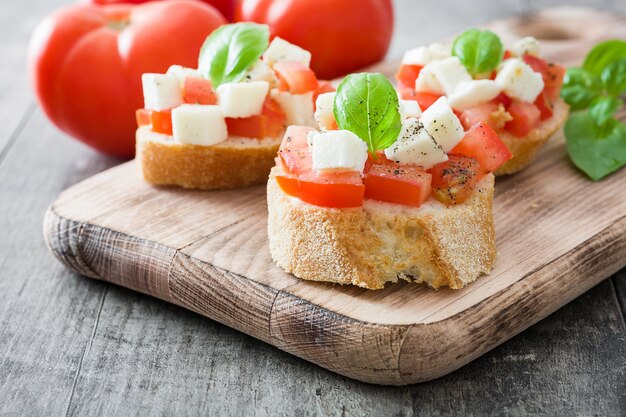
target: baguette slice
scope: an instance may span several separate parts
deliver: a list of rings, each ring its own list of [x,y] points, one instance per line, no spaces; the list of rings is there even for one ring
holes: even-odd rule
[[[157,185],[177,185],[186,188],[209,190],[231,189],[266,183],[281,141],[281,138],[267,138],[262,140],[242,138],[230,138],[225,142],[210,146],[189,145],[173,142],[172,138],[152,131],[147,125],[138,129],[136,135],[136,158],[140,163],[141,173],[147,182]]]
[[[267,195],[269,214],[268,222],[269,244],[272,259],[283,269],[302,279],[355,285],[370,289],[382,289],[386,282],[396,282],[399,278],[419,283],[423,282],[434,288],[446,286],[456,289],[461,288],[492,269],[496,255],[494,226],[492,212],[494,177],[491,173],[482,179],[472,196],[464,204],[448,207],[432,199],[418,208],[367,200],[362,208],[350,209],[329,209],[308,204],[286,194],[281,190],[274,177],[282,172],[281,167],[274,167],[270,176]]]
[[[553,113],[552,117],[540,123],[538,127],[529,132],[527,136],[521,138],[504,131],[498,133],[499,136],[513,154],[513,158],[508,161],[495,171],[495,176],[512,174],[521,170],[531,163],[539,150],[549,139],[553,135],[562,127],[568,117],[569,107],[560,97],[554,104]]]

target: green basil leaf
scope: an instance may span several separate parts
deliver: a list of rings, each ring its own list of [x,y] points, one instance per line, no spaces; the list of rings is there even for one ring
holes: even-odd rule
[[[601,95],[603,91],[601,80],[598,76],[594,75],[582,68],[568,68],[565,76],[561,94],[562,98],[569,104],[572,110],[579,110],[589,107],[593,101]]]
[[[605,126],[612,118],[613,120],[613,115],[621,105],[623,103],[619,99],[612,97],[603,96],[593,102],[589,109],[589,116],[593,119],[597,126],[601,128]]]
[[[601,79],[608,93],[612,96],[617,97],[626,91],[626,58],[622,58],[612,62],[605,67],[601,74]]]
[[[203,45],[200,52],[198,69],[203,76],[210,79],[214,89],[225,82],[236,82],[242,79],[248,69],[256,63],[268,46],[269,42],[269,26],[252,23],[238,23],[221,26],[208,36]]]
[[[333,111],[339,128],[343,130],[349,130],[365,141],[371,153],[387,148],[395,142],[401,130],[401,119],[399,111],[399,102],[397,93],[390,82],[384,75],[377,73],[360,73],[347,76],[339,85],[336,92]]]
[[[486,73],[496,68],[502,59],[504,51],[503,45],[499,37],[494,33],[487,30],[469,29],[457,37],[452,46],[452,55],[458,57],[469,72],[474,75]]]
[[[607,125],[608,129],[599,130],[589,113],[585,111],[572,114],[566,122],[564,130],[567,141],[567,149],[573,163],[593,180],[598,181],[626,164],[626,126],[615,119],[610,119]]]
[[[612,62],[626,57],[626,42],[624,41],[615,39],[602,42],[593,47],[587,55],[585,59],[582,67],[594,75],[599,76],[606,67]]]

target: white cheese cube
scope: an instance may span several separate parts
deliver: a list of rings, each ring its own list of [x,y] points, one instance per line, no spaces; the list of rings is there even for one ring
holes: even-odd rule
[[[462,111],[488,101],[496,97],[501,92],[501,88],[494,80],[479,80],[465,81],[458,84],[453,94],[450,95],[448,99],[451,107],[457,110]]]
[[[450,55],[450,48],[438,43],[434,43],[424,48],[424,46],[409,50],[404,53],[402,60],[402,64],[409,65],[416,65],[425,66],[433,61],[448,58]]]
[[[332,129],[335,125],[335,119],[333,110],[334,108],[334,101],[336,93],[334,92],[330,92],[321,94],[317,97],[314,116],[319,125],[320,129],[328,130]]]
[[[279,37],[275,37],[264,54],[262,58],[267,64],[272,65],[277,62],[288,61],[294,61],[302,63],[306,66],[310,66],[311,56],[310,52]]]
[[[228,138],[227,128],[222,110],[217,105],[207,105],[185,104],[172,110],[172,119],[173,137],[175,142],[187,144],[208,146],[223,142]]]
[[[513,98],[528,102],[534,102],[543,89],[544,85],[543,79],[541,74],[534,71],[531,67],[521,60],[516,58],[510,58],[503,62],[498,72],[495,80],[506,94]]]
[[[417,101],[415,100],[407,100],[399,99],[399,110],[402,121],[411,117],[419,118],[421,116],[422,112]]]
[[[158,111],[170,109],[178,106],[183,103],[182,91],[181,86],[177,77],[172,75],[150,73],[146,73],[142,75],[142,81],[144,100],[144,108]]]
[[[316,122],[314,116],[313,92],[309,92],[304,94],[299,94],[295,95],[287,92],[282,92],[277,89],[272,89],[270,93],[271,97],[276,100],[286,114],[286,125],[298,125],[316,127]]]
[[[441,60],[435,61],[429,65],[432,67],[432,72],[441,86],[445,94],[448,95],[452,94],[459,83],[472,80],[472,78],[458,57],[451,57]]]
[[[398,138],[389,148],[385,149],[385,156],[390,159],[402,164],[414,164],[419,165],[426,169],[430,168],[438,163],[446,161],[448,157],[441,147],[435,140],[423,127],[417,118],[409,118],[402,123],[402,128]]]
[[[267,81],[271,87],[277,85],[278,79],[275,72],[270,68],[268,64],[261,60],[258,60],[258,62],[250,68],[244,77],[242,81],[244,82],[263,81]]]
[[[514,44],[510,50],[513,55],[521,58],[524,54],[528,54],[538,56],[540,55],[540,48],[538,40],[536,38],[529,36],[521,39]]]
[[[442,96],[423,112],[420,121],[425,129],[435,140],[441,147],[445,153],[449,152],[459,142],[464,138],[464,130],[458,118],[454,113],[446,97]]]
[[[415,83],[415,91],[420,92],[427,92],[437,94],[444,94],[443,88],[439,82],[436,76],[432,70],[433,70],[432,64],[429,64],[424,67],[420,71]]]
[[[368,156],[366,143],[356,135],[350,131],[344,130],[336,130],[316,134],[312,138],[312,168],[320,171],[329,170],[338,170],[358,171],[362,173]]]
[[[220,85],[217,89],[218,105],[222,110],[225,117],[238,118],[243,118],[252,116],[261,113],[264,102],[269,90],[269,83],[266,81],[255,81],[247,83],[227,83]]]
[[[200,74],[196,69],[189,68],[178,65],[173,65],[168,68],[166,75],[171,75],[177,77],[182,87],[184,84],[185,78],[189,77],[204,78]]]

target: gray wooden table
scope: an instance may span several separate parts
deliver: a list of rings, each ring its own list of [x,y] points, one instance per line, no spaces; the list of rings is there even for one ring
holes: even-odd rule
[[[540,323],[458,371],[435,381],[401,388],[373,386],[344,378],[297,358],[222,325],[172,305],[117,287],[81,277],[67,271],[48,252],[41,236],[42,216],[48,204],[65,188],[120,161],[103,157],[54,129],[36,106],[25,75],[25,49],[29,35],[37,20],[67,0],[1,0],[0,5],[0,249],[0,416],[17,415],[255,415],[551,415],[626,415],[626,327],[625,323],[626,269],[607,280]],[[447,36],[466,27],[498,17],[525,12],[554,3],[550,1],[427,1],[405,0],[397,1],[397,29],[391,54],[396,56],[405,48]],[[626,1],[586,1],[576,3],[626,13]]]

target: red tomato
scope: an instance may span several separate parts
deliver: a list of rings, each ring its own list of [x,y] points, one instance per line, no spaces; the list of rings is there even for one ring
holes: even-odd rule
[[[297,126],[293,125],[288,127],[283,138],[280,148],[278,152],[284,171],[289,174],[299,175],[312,169],[312,158],[308,148],[307,136],[308,132],[316,130],[306,126]]]
[[[436,101],[441,97],[441,95],[432,93],[424,92],[415,92],[414,94],[415,100],[417,100],[421,110],[424,111],[429,107]]]
[[[278,62],[273,65],[273,68],[276,72],[279,78],[279,86],[281,90],[288,91],[292,94],[303,94],[312,91],[316,91],[318,88],[318,82],[314,72],[310,68],[299,62],[291,61],[286,61],[284,62]]]
[[[172,63],[192,67],[197,66],[198,52],[206,37],[226,20],[212,7],[200,2],[189,0],[166,0],[134,6],[126,4],[101,6],[87,5],[75,5],[62,8],[39,24],[32,37],[29,52],[29,66],[30,78],[40,103],[48,117],[63,131],[107,154],[124,157],[132,157],[135,147],[135,109],[143,107],[141,74],[148,72],[165,72]]]
[[[285,128],[286,116],[279,104],[274,100],[268,97],[264,102],[262,114],[244,118],[227,118],[225,119],[229,135],[261,139],[268,137],[275,138],[283,134]]]
[[[493,172],[499,167],[507,161],[512,158],[512,154],[496,133],[487,124],[480,122],[469,129],[465,134],[464,138],[452,149],[450,153],[459,154],[473,158],[478,161],[483,173]]]
[[[423,66],[417,65],[408,65],[402,64],[396,74],[396,79],[398,82],[400,88],[407,88],[414,89],[416,80]]]
[[[333,92],[335,91],[335,87],[328,81],[318,81],[318,87],[313,96],[313,102],[315,103],[319,95],[324,93]]]
[[[234,9],[236,0],[201,0],[204,2],[211,5],[217,9],[228,21],[233,21]],[[136,4],[143,3],[147,2],[152,0],[81,0],[82,3],[88,3],[104,5],[107,4],[130,3]]]
[[[195,104],[212,105],[217,103],[217,98],[212,88],[211,82],[209,80],[195,77],[186,77],[184,81],[183,90],[184,103]]]
[[[432,175],[410,166],[373,165],[365,177],[365,198],[410,206],[414,207],[418,207],[430,196]]]
[[[505,129],[515,136],[521,137],[525,136],[540,123],[541,113],[539,109],[532,103],[518,101],[514,101],[507,109],[513,118],[505,124]]]
[[[512,102],[512,99],[504,93],[500,93],[500,94],[490,101],[493,103],[497,104],[501,104],[503,105],[505,109],[509,107]]]
[[[540,110],[540,120],[545,120],[550,118],[553,114],[553,106],[552,101],[549,97],[545,89],[539,95],[533,104]]]
[[[553,89],[553,88],[560,89],[562,85],[564,76],[566,71],[566,68],[554,63],[549,63],[543,59],[533,55],[525,54],[522,59],[536,72],[541,73],[544,83],[544,88]]]
[[[136,110],[136,118],[137,126],[139,127],[151,124],[151,120],[150,111],[144,108]]]
[[[322,175],[318,175],[311,171],[298,177],[294,176],[277,176],[276,179],[282,190],[289,195],[296,197],[305,202],[319,206],[334,208],[345,208],[358,207],[362,206],[365,188],[359,172],[353,171],[339,172],[335,172]]]
[[[462,155],[450,154],[448,160],[432,167],[429,171],[432,175],[432,191],[436,199],[445,204],[450,205],[461,204],[467,200],[471,195],[480,177],[480,166],[476,159]]]
[[[496,122],[491,115],[499,109],[499,104],[491,102],[487,102],[468,109],[462,112],[459,118],[465,130],[469,129],[476,124],[481,122],[485,123],[495,130],[497,129]]]
[[[172,135],[172,123],[171,110],[165,110],[163,111],[150,111],[150,122],[153,131],[159,133],[167,135]]]
[[[272,36],[278,36],[307,50],[312,53],[311,67],[319,77],[325,79],[332,79],[379,61],[385,56],[390,43],[393,30],[393,13],[392,0],[247,0],[241,0],[237,6],[234,18],[239,21],[252,21],[260,23],[267,23],[270,27]]]

